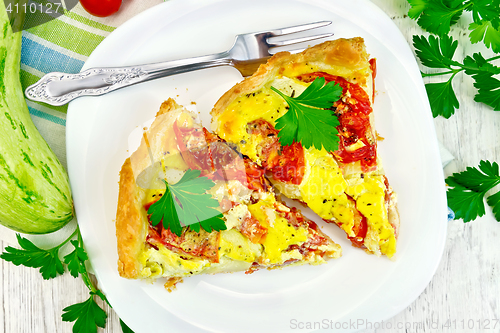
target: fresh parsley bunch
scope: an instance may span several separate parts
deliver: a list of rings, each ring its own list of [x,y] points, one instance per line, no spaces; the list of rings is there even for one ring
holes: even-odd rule
[[[107,314],[97,303],[95,297],[99,297],[104,301],[109,304],[105,296],[99,289],[95,287],[90,277],[86,267],[88,256],[83,246],[83,241],[78,226],[71,236],[58,245],[48,250],[39,248],[29,240],[17,234],[17,239],[21,249],[10,247],[6,247],[4,252],[0,254],[0,258],[10,262],[17,266],[22,265],[27,267],[38,268],[43,278],[47,280],[54,278],[58,275],[64,274],[66,265],[71,275],[76,278],[80,275],[85,284],[89,290],[89,297],[86,301],[69,306],[63,309],[62,321],[75,322],[73,328],[73,333],[93,333],[97,332],[97,327],[105,328]],[[63,257],[63,263],[59,256],[59,250],[69,242],[73,247],[73,251]],[[120,320],[121,325],[124,332],[132,332],[124,323]],[[76,235],[77,240],[73,240]]]
[[[408,0],[411,6],[408,14],[411,18],[416,19],[418,24],[425,30],[429,32],[440,36],[444,36],[448,34],[452,25],[456,24],[458,20],[464,12],[471,12],[473,20],[469,25],[470,32],[469,36],[471,43],[476,43],[483,41],[485,45],[496,53],[500,53],[500,0],[469,0],[465,1],[461,0]]]
[[[423,65],[430,68],[447,69],[447,71],[428,74],[422,72],[422,77],[446,75],[452,74],[447,81],[436,83],[428,83],[425,85],[434,117],[441,116],[448,118],[459,108],[459,103],[452,86],[452,81],[458,73],[463,72],[473,78],[474,84],[478,91],[474,98],[475,101],[483,103],[491,107],[496,111],[500,111],[500,80],[494,76],[500,73],[500,67],[493,65],[493,60],[500,59],[500,55],[486,59],[479,53],[475,53],[471,56],[466,56],[462,63],[452,59],[459,43],[450,36],[443,36],[439,38],[432,36],[427,37],[421,36],[413,36],[413,43],[417,55]]]
[[[447,192],[448,205],[455,213],[455,219],[462,218],[464,222],[469,222],[485,214],[485,210],[484,199],[488,192],[496,186],[500,184],[500,176],[498,163],[482,160],[477,168],[467,167],[465,171],[459,173],[455,173],[446,179],[446,184],[451,187]],[[488,196],[486,201],[488,205],[492,207],[494,215],[497,221],[500,221],[500,190],[495,193]]]

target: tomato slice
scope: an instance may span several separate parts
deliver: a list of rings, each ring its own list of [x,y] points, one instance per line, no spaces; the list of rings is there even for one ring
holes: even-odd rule
[[[340,141],[338,150],[333,153],[338,160],[343,163],[350,163],[359,161],[364,171],[372,171],[376,166],[377,159],[376,152],[376,144],[369,141],[367,135],[369,133],[370,125],[369,115],[372,111],[369,95],[357,84],[351,83],[341,77],[322,72],[311,73],[300,75],[296,78],[304,82],[311,82],[318,77],[324,77],[326,82],[333,81],[342,87],[344,96],[348,91],[351,97],[342,99],[334,103],[340,124],[337,128],[339,132]],[[352,151],[350,151],[345,148],[359,141],[364,145]],[[374,60],[370,62],[372,72],[376,75],[376,64]]]
[[[333,81],[339,85],[343,88],[343,94],[346,94],[348,90],[351,96],[351,97],[355,99],[357,103],[349,103],[355,112],[360,111],[366,114],[372,113],[369,97],[365,91],[357,84],[351,83],[339,76],[333,75],[327,73],[321,72],[315,72],[311,73],[300,75],[296,78],[304,82],[310,82],[314,81],[318,77],[324,77],[327,83]]]
[[[214,180],[238,180],[248,188],[253,190],[266,191],[270,185],[264,175],[264,170],[259,166],[247,157],[239,154],[226,142],[217,136],[209,132],[204,128],[187,128],[179,127],[175,121],[173,127],[177,142],[183,158],[189,168],[194,169],[201,170],[201,176],[205,176]]]
[[[117,12],[121,6],[122,0],[80,0],[82,7],[89,13],[94,16],[101,17],[106,17],[111,15]]]
[[[324,252],[318,249],[324,245],[328,245],[330,241],[326,235],[322,234],[319,227],[316,223],[311,220],[307,219],[297,208],[291,207],[289,212],[283,212],[284,217],[288,220],[288,222],[296,228],[302,227],[308,229],[308,240],[300,245],[291,245],[288,250],[296,249],[304,255],[306,255],[311,252],[315,252],[324,256]]]
[[[377,74],[377,71],[376,60],[377,59],[373,58],[369,60],[370,67],[372,71],[372,85],[373,93],[372,100],[376,99],[375,98],[375,78]]]
[[[180,254],[190,255],[196,257],[208,259],[212,263],[219,263],[219,256],[218,252],[220,241],[220,232],[213,232],[209,233],[202,229],[198,232],[185,228],[180,236],[175,235],[168,229],[164,229],[162,225],[154,227],[150,225],[147,240],[150,245],[158,249],[158,244],[162,244],[168,249]]]
[[[368,228],[366,217],[356,208],[353,210],[354,216],[354,225],[353,230],[355,234],[355,237],[347,237],[351,242],[353,246],[360,248],[365,248],[364,244],[364,240],[366,236]],[[348,195],[348,199],[355,204],[355,200]]]
[[[278,131],[270,123],[263,119],[258,119],[247,124],[247,133],[254,135],[259,135],[263,138],[259,144],[258,151],[260,151],[260,156],[264,169],[272,174],[274,179],[287,183],[298,185],[302,182],[305,168],[305,163],[304,150],[300,142],[295,142],[289,146],[281,146],[278,137]]]
[[[264,242],[268,232],[268,229],[260,224],[258,220],[249,214],[244,218],[242,223],[239,227],[239,231],[248,238],[251,242],[256,243],[262,243]]]
[[[173,122],[173,128],[176,138],[177,145],[179,146],[182,157],[190,169],[201,170],[201,177],[213,171],[213,165],[212,160],[205,135],[201,128],[190,128],[178,127],[177,122]]]

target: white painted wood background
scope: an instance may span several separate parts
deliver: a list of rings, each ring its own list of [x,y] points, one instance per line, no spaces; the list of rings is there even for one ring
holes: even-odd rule
[[[390,332],[500,332],[500,228],[489,210],[486,216],[468,224],[458,221],[448,222],[448,237],[443,258],[434,278],[426,289],[409,307],[385,323],[385,327],[393,327],[392,329],[382,328],[364,331],[381,333]],[[0,259],[0,332],[11,333],[38,333],[71,332],[72,324],[61,322],[62,308],[87,299],[88,291],[81,280],[66,274],[50,281],[44,281],[37,270],[23,267],[17,267]],[[468,166],[476,166],[481,159],[500,162],[500,113],[473,101],[475,90],[469,77],[460,74],[455,80],[454,85],[461,107],[451,119],[437,118],[435,122],[438,138],[456,158],[444,171],[447,176]],[[410,43],[413,35],[423,33],[416,23],[406,16],[409,6],[406,0],[371,0],[392,18]],[[468,40],[468,19],[462,19],[452,30],[452,35],[460,40],[456,56],[459,61],[465,55],[484,50],[486,58],[492,52],[479,45],[471,46]],[[109,315],[105,329],[98,332],[121,332],[118,318],[107,305],[103,307]],[[451,329],[441,327],[448,320],[452,325]],[[409,326],[409,329],[396,329],[397,325]],[[9,244],[0,241],[1,251]],[[489,321],[489,329],[484,325]]]

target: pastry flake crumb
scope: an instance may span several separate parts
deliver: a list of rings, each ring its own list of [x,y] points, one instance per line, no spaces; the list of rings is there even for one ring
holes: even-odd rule
[[[164,288],[169,292],[176,290],[176,285],[183,282],[183,278],[181,277],[172,277],[168,279],[164,285]]]

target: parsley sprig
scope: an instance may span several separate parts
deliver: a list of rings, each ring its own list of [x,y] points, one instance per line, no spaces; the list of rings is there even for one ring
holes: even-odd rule
[[[475,53],[471,56],[466,56],[462,63],[454,60],[453,57],[459,43],[450,36],[445,36],[438,38],[430,35],[428,39],[423,36],[413,36],[413,43],[418,57],[423,65],[430,68],[447,69],[447,71],[427,74],[422,72],[423,77],[446,75],[451,74],[447,81],[436,83],[428,83],[425,85],[434,117],[441,116],[449,119],[459,107],[459,102],[452,87],[452,81],[457,74],[461,72],[471,76],[474,81],[474,85],[478,90],[474,100],[485,104],[491,107],[496,111],[500,111],[500,80],[493,76],[500,73],[500,67],[493,65],[492,61],[500,59],[500,55],[486,59],[479,53]]]
[[[158,225],[162,220],[164,229],[169,229],[178,236],[181,236],[183,226],[187,226],[194,231],[199,232],[201,227],[208,232],[226,230],[226,226],[222,218],[223,214],[215,209],[219,207],[218,201],[212,198],[212,196],[206,192],[214,186],[214,182],[206,177],[199,177],[202,171],[188,169],[181,179],[175,184],[170,184],[165,181],[166,189],[164,193],[160,199],[149,207],[148,214],[151,214],[150,220],[153,226]]]
[[[75,232],[66,240],[57,246],[48,250],[41,249],[27,239],[22,237],[18,234],[16,234],[17,240],[22,249],[13,248],[9,246],[5,248],[5,252],[0,255],[1,258],[12,263],[17,266],[21,265],[33,268],[39,268],[39,271],[44,279],[46,280],[57,277],[56,276],[64,273],[64,267],[59,257],[59,249],[72,239],[76,234],[76,229]]]
[[[446,179],[446,183],[450,187],[447,192],[448,205],[455,213],[455,219],[462,218],[464,222],[469,222],[485,214],[484,198],[488,192],[500,183],[500,178],[499,167],[497,163],[483,160],[479,164],[478,168],[467,167],[465,171],[459,173],[455,173]],[[494,215],[497,221],[500,221],[500,190],[494,194],[488,196],[486,201],[488,205],[492,207]]]
[[[325,84],[325,78],[317,77],[298,97],[289,97],[274,87],[270,87],[285,100],[289,107],[289,111],[276,120],[276,128],[280,130],[278,136],[280,143],[285,146],[291,145],[295,142],[300,142],[306,148],[313,146],[317,149],[324,147],[326,151],[334,151],[338,149],[339,139],[337,135],[339,131],[335,128],[340,124],[337,118],[330,109],[333,103],[339,100],[342,93],[342,88],[333,81]]]
[[[76,278],[81,275],[83,281],[89,290],[90,296],[86,301],[69,306],[63,309],[62,320],[64,321],[75,322],[73,328],[73,333],[78,333],[97,332],[97,327],[105,328],[107,314],[96,302],[96,296],[109,304],[105,296],[99,289],[95,287],[90,277],[86,267],[86,263],[88,259],[78,225],[75,230],[68,238],[58,245],[50,249],[42,249],[38,247],[29,240],[22,237],[18,234],[16,236],[21,249],[8,246],[2,254],[0,254],[0,258],[10,262],[17,266],[22,265],[27,267],[38,268],[44,279],[51,279],[65,272],[65,264],[72,276]],[[73,247],[73,251],[68,254],[61,260],[58,252],[69,242]],[[76,235],[77,239],[73,240]]]
[[[77,240],[72,240],[71,243],[74,247],[73,251],[64,257],[64,261],[67,265],[71,275],[76,278],[80,274],[83,281],[89,290],[89,297],[86,301],[69,306],[63,309],[62,320],[70,322],[74,321],[73,332],[97,332],[97,327],[104,328],[106,323],[107,315],[105,311],[96,303],[95,295],[110,305],[105,296],[100,290],[96,288],[90,278],[85,263],[89,259],[83,247],[83,240],[77,227],[78,232],[77,236]]]
[[[471,12],[473,21],[469,25],[470,32],[469,36],[471,43],[477,43],[481,41],[489,48],[498,54],[500,51],[500,0],[469,0],[465,1],[461,0],[408,0],[411,6],[408,14],[411,18],[416,19],[418,24],[425,30],[431,33],[441,36],[447,35],[450,31],[451,27],[456,23],[463,13],[467,11]]]

